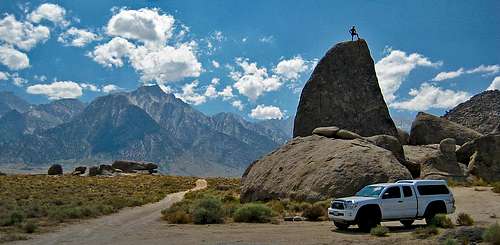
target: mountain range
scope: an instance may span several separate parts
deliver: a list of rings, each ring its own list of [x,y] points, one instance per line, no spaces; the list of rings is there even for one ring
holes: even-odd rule
[[[111,94],[97,98],[88,104],[75,99],[65,99],[53,101],[47,104],[32,105],[9,92],[0,92],[0,165],[23,163],[29,166],[46,166],[57,162],[66,166],[102,164],[121,159],[156,162],[163,173],[179,175],[218,176],[239,176],[250,163],[291,139],[293,118],[280,120],[248,121],[236,114],[224,112],[209,117],[171,94],[166,93],[158,86],[143,86],[134,91]]]

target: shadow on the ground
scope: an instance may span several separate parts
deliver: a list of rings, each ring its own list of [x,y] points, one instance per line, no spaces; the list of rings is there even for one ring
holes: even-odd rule
[[[393,225],[384,225],[383,223],[380,225],[387,227],[391,233],[399,233],[412,232],[416,229],[421,227],[425,227],[426,225],[415,224],[409,227]],[[355,235],[363,235],[370,234],[360,230],[357,226],[352,226],[346,230],[340,230],[334,227],[330,230],[333,232],[342,234]]]

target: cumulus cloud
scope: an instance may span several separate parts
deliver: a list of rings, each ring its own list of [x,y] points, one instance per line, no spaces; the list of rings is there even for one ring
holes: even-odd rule
[[[412,70],[418,67],[437,67],[443,64],[440,62],[433,62],[423,55],[417,53],[407,54],[403,51],[397,50],[390,50],[390,53],[375,64],[375,67],[381,90],[386,101],[390,103],[396,98],[395,93]]]
[[[218,97],[218,94],[216,88],[213,84],[209,84],[204,94],[205,96],[210,98],[214,98]]]
[[[486,73],[484,74],[491,75],[496,74],[500,72],[500,65],[481,65],[477,67],[469,70],[467,72],[468,74],[481,73]]]
[[[232,106],[240,111],[242,111],[244,107],[243,103],[241,102],[243,101],[237,100],[233,101],[231,104]]]
[[[56,4],[46,3],[44,3],[31,13],[29,14],[28,19],[34,23],[38,23],[45,19],[59,25],[66,26],[70,23],[69,22],[65,20],[65,18],[66,10],[60,6]]]
[[[2,45],[4,46],[0,46],[0,63],[8,67],[9,69],[14,70],[18,70],[27,68],[30,66],[28,57],[26,54],[6,45]]]
[[[232,92],[232,87],[230,86],[226,86],[222,91],[218,92],[218,95],[222,97],[224,101],[225,100],[228,100],[233,97],[234,97],[234,96]]]
[[[122,9],[109,20],[107,27],[107,34],[114,36],[118,36],[126,38],[139,40],[144,42],[163,43],[172,36],[175,20],[172,16],[159,13],[158,9],[153,9],[144,8],[137,10],[130,10]]]
[[[212,62],[211,62],[213,67],[215,68],[219,68],[220,66],[220,65],[216,60],[212,60]]]
[[[5,72],[1,72],[0,70],[0,80],[7,80],[9,78],[9,74]]]
[[[24,78],[20,77],[18,73],[13,73],[15,74],[11,74],[10,77],[12,81],[12,83],[16,86],[20,87],[27,83],[27,80]]]
[[[269,75],[266,68],[259,68],[256,63],[249,63],[248,60],[239,58],[236,62],[242,69],[242,72],[233,71],[230,75],[232,79],[236,81],[236,82],[233,86],[237,89],[240,94],[247,96],[250,100],[254,101],[260,96],[264,93],[277,90],[281,87],[282,83],[278,77]]]
[[[46,95],[48,98],[52,100],[66,98],[77,98],[82,96],[82,88],[79,84],[72,81],[57,81],[50,84],[38,84],[27,87],[26,92],[32,94]]]
[[[125,39],[120,37],[116,37],[104,44],[96,46],[94,50],[88,54],[93,60],[102,65],[106,67],[113,67],[111,66],[119,67],[123,66],[124,62],[123,63],[123,58],[131,54],[132,51],[136,48],[134,44],[131,43]]]
[[[496,76],[490,85],[486,90],[500,90],[500,76]]]
[[[259,105],[253,109],[251,111],[250,117],[261,120],[274,119],[279,119],[283,118],[284,115],[282,111],[278,107],[274,106],[270,106],[262,105],[263,104]]]
[[[80,83],[80,87],[81,85],[82,89],[87,90],[94,92],[100,92],[100,90],[96,85],[88,83]]]
[[[121,90],[121,88],[116,85],[112,84],[108,84],[102,87],[102,91],[105,93],[111,93],[116,92]]]
[[[293,58],[288,60],[283,60],[278,63],[274,70],[275,73],[285,78],[285,79],[294,80],[298,79],[301,73],[307,70],[308,70],[308,65],[306,61],[302,58],[299,56],[297,56]]]
[[[206,97],[203,95],[199,94],[196,90],[199,82],[196,80],[192,82],[187,84],[185,84],[182,88],[182,93],[175,93],[175,96],[180,99],[189,104],[198,105],[202,104],[206,102]]]
[[[35,26],[28,22],[17,21],[13,15],[7,14],[4,18],[0,20],[0,41],[11,45],[23,50],[27,51],[33,48],[37,43],[46,41],[50,35],[50,31],[47,27],[39,25],[40,26]]]
[[[436,75],[431,81],[441,81],[458,77],[465,73],[463,68],[459,68],[459,69],[455,71],[445,72],[441,72]]]
[[[99,36],[96,34],[84,29],[80,29],[73,27],[71,27],[71,28],[60,34],[60,35],[57,40],[67,46],[82,47],[87,45],[87,44],[99,39]]]
[[[410,89],[409,95],[414,98],[404,101],[394,102],[389,105],[391,108],[408,110],[415,111],[420,111],[427,110],[433,108],[441,109],[445,109],[453,107],[469,99],[471,96],[468,92],[462,91],[455,91],[453,90],[440,88],[428,83],[422,83],[419,89]]]

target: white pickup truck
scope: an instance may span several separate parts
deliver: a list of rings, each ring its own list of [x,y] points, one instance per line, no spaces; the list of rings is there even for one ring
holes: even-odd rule
[[[328,210],[328,215],[338,229],[346,229],[351,225],[357,224],[360,229],[364,231],[368,231],[382,221],[390,221],[399,220],[404,226],[411,226],[415,219],[425,219],[427,223],[438,213],[453,213],[455,210],[455,201],[452,194],[444,180],[401,180],[394,183],[385,183],[369,185],[361,189],[355,196],[336,199],[331,202],[331,206]]]

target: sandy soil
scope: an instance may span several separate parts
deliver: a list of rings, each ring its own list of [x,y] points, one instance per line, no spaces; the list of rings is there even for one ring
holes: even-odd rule
[[[330,222],[284,222],[278,225],[268,224],[242,224],[236,223],[216,225],[178,225],[168,224],[160,220],[160,210],[182,198],[185,192],[170,195],[159,203],[122,211],[117,214],[70,226],[54,233],[36,236],[31,240],[18,243],[21,244],[142,244],[173,244],[177,245],[192,244],[222,245],[231,244],[251,245],[278,244],[303,244],[307,245],[320,244],[436,244],[434,240],[418,240],[412,237],[411,233],[415,228],[425,223],[421,221],[417,221],[412,229],[405,229],[397,222],[384,222],[383,225],[389,227],[391,231],[389,237],[379,238],[358,232],[355,227],[345,232],[338,232]],[[482,187],[458,187],[452,189],[456,199],[457,212],[450,216],[454,219],[459,212],[465,212],[471,215],[478,225],[486,225],[500,221],[498,218],[494,218],[493,214],[500,217],[500,195],[492,192],[490,188]]]

